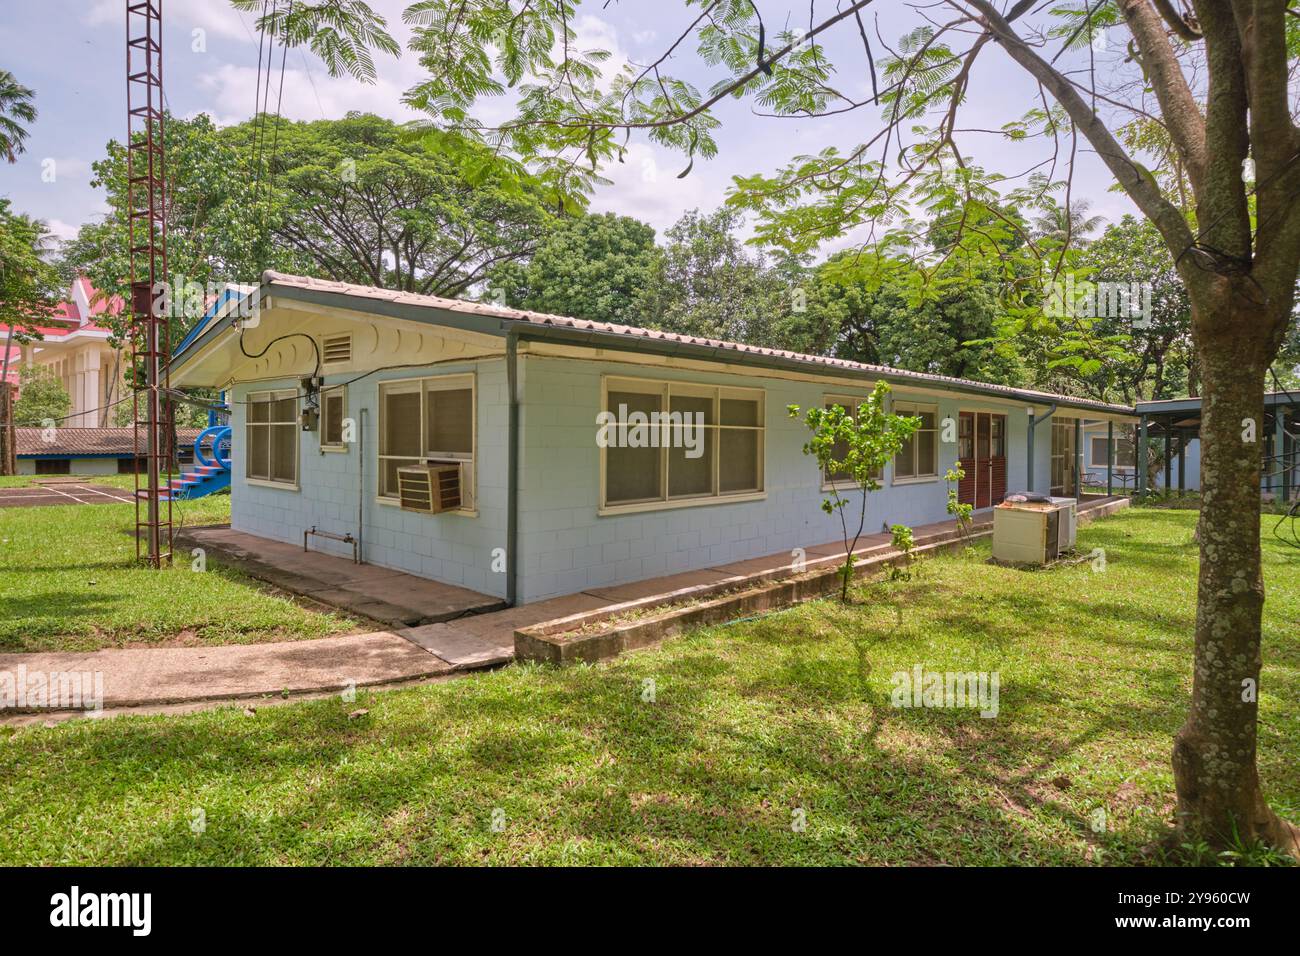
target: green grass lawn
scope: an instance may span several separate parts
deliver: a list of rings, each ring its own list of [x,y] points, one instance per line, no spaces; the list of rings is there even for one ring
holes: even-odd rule
[[[857,607],[821,601],[731,625],[708,628],[602,665],[557,669],[521,666],[418,688],[264,707],[247,716],[242,706],[182,716],[120,718],[0,731],[0,863],[209,864],[525,863],[734,864],[1113,864],[1172,858],[1146,855],[1172,820],[1171,738],[1184,718],[1190,684],[1194,580],[1193,513],[1143,508],[1084,528],[1079,545],[1106,548],[1107,569],[1096,573],[1088,563],[1031,573],[989,566],[986,546],[924,562],[910,582],[859,589]],[[1300,553],[1265,536],[1268,597],[1261,705],[1260,777],[1277,810],[1296,820],[1300,808]],[[920,663],[928,670],[997,671],[1001,679],[999,715],[988,720],[970,711],[891,708],[890,676]],[[1173,861],[1208,859],[1176,851]]]
[[[0,510],[0,652],[52,650],[87,651],[99,648],[153,644],[212,644],[297,639],[370,628],[344,615],[308,608],[236,572],[210,565],[204,573],[194,573],[189,552],[178,552],[176,567],[158,574],[135,563],[134,510],[131,504],[13,507]],[[229,495],[175,502],[173,519],[176,528],[229,521]],[[110,476],[130,482],[132,476]]]

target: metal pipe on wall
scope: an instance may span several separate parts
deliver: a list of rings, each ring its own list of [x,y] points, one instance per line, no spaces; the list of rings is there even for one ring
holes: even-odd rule
[[[364,446],[364,423],[366,419],[368,408],[363,406],[359,411],[357,428],[358,450],[358,484],[359,490],[358,511],[357,549],[359,556],[359,563],[365,563],[364,544],[364,517],[365,497],[364,474],[365,455]]]
[[[508,401],[508,427],[506,565],[506,605],[513,607],[517,602],[517,561],[516,557],[518,529],[518,396],[517,392],[518,332],[512,328],[506,335],[506,362]]]

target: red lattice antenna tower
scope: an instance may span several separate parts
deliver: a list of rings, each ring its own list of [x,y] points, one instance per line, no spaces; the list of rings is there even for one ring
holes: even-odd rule
[[[171,495],[163,492],[171,487],[171,403],[165,397],[169,391],[170,325],[168,298],[156,295],[157,283],[167,281],[162,24],[162,0],[126,0],[127,82],[127,200],[130,267],[134,453],[136,457],[135,495],[137,559],[145,557],[153,568],[170,564],[173,541]],[[143,459],[145,484],[142,488],[140,463]]]

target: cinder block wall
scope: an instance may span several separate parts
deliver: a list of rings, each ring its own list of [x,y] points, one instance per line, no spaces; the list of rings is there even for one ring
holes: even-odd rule
[[[365,561],[501,597],[505,596],[505,574],[492,571],[492,549],[505,547],[506,474],[506,395],[504,362],[498,359],[378,373],[348,385],[347,416],[357,421],[359,441],[343,452],[321,452],[319,431],[299,433],[299,486],[297,490],[248,483],[246,476],[244,428],[249,393],[298,387],[295,379],[235,386],[232,418],[235,438],[232,449],[232,528],[254,534],[301,545],[303,530],[313,526],[332,533],[357,535],[361,523]],[[476,375],[478,461],[476,465],[478,515],[411,513],[377,500],[378,394],[380,382],[470,372]],[[312,538],[311,548],[350,558],[351,547],[325,538]],[[355,378],[354,373],[326,376],[327,386]]]
[[[868,390],[734,374],[649,370],[621,363],[521,356],[519,551],[519,597],[526,602],[840,540],[840,521],[821,512],[820,476],[814,462],[801,452],[808,430],[785,412],[788,404],[819,405],[826,394],[867,394]],[[320,452],[318,432],[299,432],[299,488],[293,489],[250,484],[244,477],[246,401],[251,392],[298,387],[291,379],[234,387],[232,470],[232,527],[242,531],[300,545],[305,528],[357,535],[360,501],[365,561],[498,596],[505,596],[505,573],[493,569],[494,550],[506,546],[508,400],[503,359],[378,373],[348,385],[347,415],[358,422],[360,442],[342,453]],[[755,501],[701,505],[610,516],[599,516],[599,451],[595,440],[603,374],[764,389],[766,397],[765,498]],[[376,501],[379,383],[386,381],[470,372],[477,376],[477,515],[418,515]],[[892,467],[886,468],[885,487],[869,496],[864,533],[875,533],[892,523],[919,525],[946,519],[946,484],[940,479],[894,485]],[[938,404],[939,420],[969,409],[1008,415],[1008,490],[1024,489],[1027,419],[1023,404],[954,395],[935,397],[895,388],[893,398]],[[1036,486],[1046,492],[1050,466],[1050,424],[1043,423],[1036,437]],[[956,444],[939,441],[939,476],[956,462]],[[327,539],[313,539],[312,548],[350,558],[351,548]],[[355,377],[350,373],[325,377],[331,385]],[[846,514],[856,515],[856,496],[851,498]]]
[[[787,416],[787,405],[819,406],[826,394],[867,394],[869,390],[740,375],[641,369],[624,364],[529,357],[525,364],[520,515],[521,597],[529,601],[841,540],[840,521],[821,510],[820,476],[814,461],[801,451],[809,433],[803,423]],[[702,505],[607,516],[599,516],[599,452],[595,439],[603,374],[765,389],[765,500]],[[940,476],[956,462],[956,444],[939,442],[939,479],[894,485],[891,465],[886,471],[884,488],[869,495],[865,533],[874,533],[893,523],[917,525],[946,519],[947,487]],[[920,395],[895,387],[892,398],[937,404],[940,419],[966,408],[1008,414],[1009,490],[1020,489],[1025,481],[1026,418],[1023,404]],[[1045,487],[1051,433],[1046,423],[1039,431],[1038,477]],[[856,495],[845,513],[857,517]]]

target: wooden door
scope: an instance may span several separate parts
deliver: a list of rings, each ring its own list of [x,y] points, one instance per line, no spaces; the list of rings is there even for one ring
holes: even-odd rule
[[[959,412],[958,446],[958,463],[965,475],[959,483],[958,492],[959,502],[974,505],[976,500],[977,480],[977,469],[974,451],[975,427],[975,414],[970,412]]]
[[[973,505],[977,509],[988,508],[1001,502],[1006,494],[1006,416],[982,412],[960,412],[959,417],[958,450],[959,464],[965,474],[958,487],[959,502]]]
[[[996,505],[1002,502],[1007,493],[1007,461],[1006,452],[1007,432],[1005,415],[991,415],[991,431],[989,469],[991,505]]]

